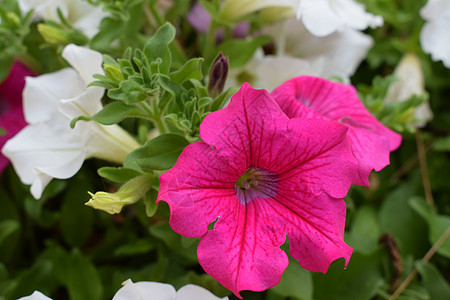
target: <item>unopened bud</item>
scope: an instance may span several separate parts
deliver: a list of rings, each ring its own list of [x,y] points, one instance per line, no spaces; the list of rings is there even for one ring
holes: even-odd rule
[[[122,210],[123,206],[132,204],[136,202],[146,194],[152,186],[154,181],[152,177],[146,174],[146,175],[139,176],[132,179],[123,185],[116,193],[98,192],[94,194],[90,193],[91,199],[84,205],[90,206],[96,209],[102,210],[107,212],[110,214],[114,214],[118,213]]]
[[[81,45],[87,44],[89,40],[84,34],[77,30],[69,29],[66,30],[65,28],[59,25],[55,24],[49,24],[41,23],[36,26],[39,32],[45,40],[46,42],[54,44],[64,44],[64,45],[72,43],[74,44]]]
[[[103,66],[106,76],[111,79],[117,82],[120,82],[124,80],[124,77],[121,70],[119,66],[111,64],[104,64]]]
[[[223,56],[221,52],[216,58],[211,66],[209,73],[209,78],[208,89],[209,95],[213,98],[215,98],[222,93],[227,77],[229,68],[229,64],[228,57]]]

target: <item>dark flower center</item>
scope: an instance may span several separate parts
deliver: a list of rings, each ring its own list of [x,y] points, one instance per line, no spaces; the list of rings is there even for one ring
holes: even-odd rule
[[[269,171],[260,168],[254,167],[249,167],[244,173],[236,182],[234,186],[235,192],[241,204],[246,204],[250,202],[256,198],[269,198],[274,197],[277,193],[278,180],[277,175]]]

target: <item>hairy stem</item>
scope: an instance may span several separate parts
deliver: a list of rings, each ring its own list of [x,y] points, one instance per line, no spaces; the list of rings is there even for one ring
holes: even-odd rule
[[[428,262],[431,258],[450,235],[450,227],[447,228],[447,229],[433,245],[430,249],[425,255],[420,262],[424,263]],[[392,295],[389,299],[390,300],[395,300],[406,288],[412,281],[418,273],[418,271],[416,267],[400,285],[397,289]]]

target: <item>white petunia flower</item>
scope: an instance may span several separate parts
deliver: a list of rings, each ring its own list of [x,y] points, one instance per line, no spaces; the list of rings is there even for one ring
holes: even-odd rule
[[[447,30],[450,28],[450,1],[446,0],[429,0],[425,6],[421,9],[420,14],[426,21],[420,33],[420,42],[425,53],[430,53],[434,61],[442,60],[444,64],[447,68],[450,68],[450,38]]]
[[[221,300],[219,299],[225,300],[229,297],[219,298],[217,297],[209,291],[201,287],[191,284],[184,286],[177,291],[175,289],[172,285],[164,283],[144,281],[134,283],[129,279],[123,283],[124,286],[117,292],[113,298],[113,300]]]
[[[31,295],[23,297],[22,297],[16,300],[52,300],[52,299],[46,296],[40,292],[38,291],[34,291]]]
[[[354,73],[360,63],[366,56],[373,43],[371,37],[355,30],[348,28],[341,32],[337,32],[325,37],[317,37],[308,32],[302,23],[293,17],[283,22],[278,23],[266,29],[266,33],[272,36],[275,42],[277,51],[276,55],[263,55],[262,51],[257,52],[253,58],[244,68],[230,71],[227,87],[235,84],[239,85],[245,81],[249,82],[254,88],[263,88],[270,91],[287,80],[302,75],[308,75],[328,78],[334,76],[339,76],[345,81],[349,81],[349,77]]]
[[[98,87],[86,87],[93,79],[92,74],[104,74],[101,66],[102,58],[101,54],[89,49],[73,45],[67,45],[64,50],[62,56],[74,67],[35,77],[27,77],[23,95],[25,120],[30,124],[4,145],[2,153],[9,158],[16,172],[23,183],[31,185],[31,193],[36,199],[40,198],[45,187],[54,178],[67,179],[76,174],[81,167],[85,159],[92,157],[99,158],[121,164],[127,155],[139,145],[127,132],[117,125],[104,126],[94,122],[78,122],[74,129],[70,129],[70,123],[73,118],[82,115],[92,116],[102,109],[101,101],[105,89]]]
[[[78,0],[18,0],[19,7],[23,13],[26,13],[32,9],[34,10],[33,15],[33,20],[51,20],[56,22],[60,21],[57,11],[58,7],[62,13],[62,14],[73,27],[80,30],[91,39],[98,31],[101,20],[109,14],[102,11],[102,6],[93,6],[86,1]]]
[[[308,31],[309,31],[316,36],[326,36],[335,32],[339,32],[349,28],[357,30],[363,30],[368,27],[375,28],[383,25],[383,20],[381,16],[376,16],[365,11],[364,5],[353,0],[300,0],[297,11],[296,9],[297,18],[301,19]]]
[[[401,60],[395,69],[394,74],[398,80],[391,85],[385,100],[388,104],[390,102],[405,101],[409,99],[414,95],[421,96],[425,91],[424,76],[419,58],[414,53],[407,53]],[[415,127],[422,127],[433,118],[433,114],[429,106],[429,102],[424,102],[417,107],[414,113],[414,117],[415,121],[411,125]]]

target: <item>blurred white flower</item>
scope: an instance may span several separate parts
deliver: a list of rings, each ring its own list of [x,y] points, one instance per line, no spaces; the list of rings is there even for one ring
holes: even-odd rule
[[[67,179],[76,174],[86,158],[95,157],[122,164],[127,155],[139,145],[128,133],[116,125],[106,126],[93,122],[78,122],[74,129],[70,129],[70,123],[73,118],[82,115],[93,115],[102,109],[101,101],[105,89],[98,87],[86,87],[93,79],[92,74],[104,74],[101,66],[102,58],[101,54],[89,49],[73,45],[67,45],[63,51],[62,56],[74,67],[35,77],[27,77],[23,95],[25,119],[29,124],[13,138],[8,141],[2,149],[2,153],[9,158],[16,172],[23,183],[31,185],[31,193],[36,199],[40,198],[45,187],[53,178]]]
[[[405,101],[409,99],[414,95],[421,96],[425,91],[424,76],[419,58],[414,53],[406,53],[395,69],[394,74],[398,80],[391,85],[386,96],[385,101],[388,102]],[[423,127],[427,122],[433,118],[433,114],[429,106],[429,102],[424,102],[417,107],[414,113],[414,117],[415,121],[411,125],[415,127]]]
[[[375,28],[383,25],[383,20],[381,16],[376,16],[365,11],[365,6],[354,0],[298,0],[299,4],[297,10],[296,9],[297,18],[302,20],[307,30],[316,36],[324,36],[350,28],[357,30],[363,30],[368,27]]]
[[[348,82],[351,76],[365,57],[373,42],[371,37],[355,30],[348,28],[341,32],[337,32],[325,37],[317,37],[308,32],[301,22],[292,17],[284,22],[280,22],[266,29],[266,33],[272,36],[275,42],[276,50],[276,55],[264,55],[261,51],[257,52],[253,58],[244,68],[230,71],[229,80],[226,86],[239,85],[245,81],[249,82],[254,88],[263,88],[270,91],[287,80],[302,75],[307,75],[328,78],[332,76],[337,76]]]
[[[191,284],[184,286],[177,291],[175,289],[172,285],[164,283],[144,281],[134,283],[129,279],[123,283],[124,286],[117,292],[113,298],[113,300],[217,300],[221,299],[223,300],[228,299],[228,297],[218,298],[209,291],[201,287]]]
[[[52,299],[46,296],[40,292],[38,291],[34,291],[31,295],[23,297],[22,297],[16,300],[52,300]]]
[[[448,30],[450,27],[450,1],[446,0],[429,0],[425,6],[421,9],[420,14],[426,21],[420,33],[420,42],[425,53],[430,53],[434,61],[442,60],[444,64],[447,68],[450,68],[450,40]]]
[[[104,17],[108,15],[107,13],[102,11],[102,6],[93,6],[86,1],[78,0],[18,0],[19,7],[23,13],[26,13],[32,9],[34,10],[33,15],[33,20],[51,20],[57,22],[61,21],[56,10],[59,8],[62,14],[73,27],[83,32],[87,37],[92,38],[98,31],[100,23]]]

